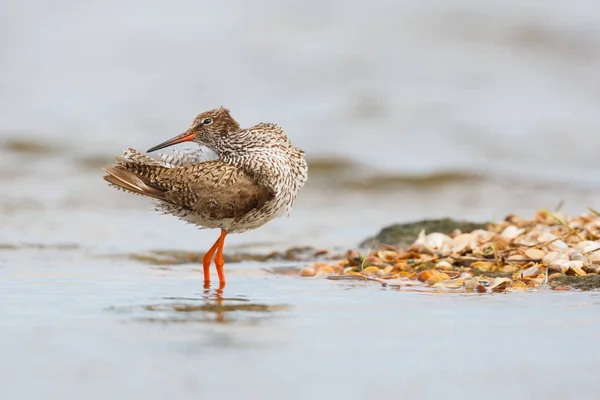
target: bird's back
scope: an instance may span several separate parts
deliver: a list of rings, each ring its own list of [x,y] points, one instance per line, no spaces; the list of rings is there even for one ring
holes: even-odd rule
[[[103,179],[122,189],[159,200],[159,208],[164,212],[175,215],[191,223],[205,227],[230,229],[232,225],[241,220],[251,211],[261,209],[274,195],[269,189],[256,183],[252,176],[242,169],[218,160],[203,162],[180,166],[169,166],[141,153],[130,151],[126,157],[118,157],[116,164],[105,168],[108,175]]]

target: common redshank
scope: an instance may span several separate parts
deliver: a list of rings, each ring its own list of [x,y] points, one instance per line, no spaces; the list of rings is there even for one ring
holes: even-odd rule
[[[243,130],[227,109],[222,107],[201,113],[196,117],[188,131],[149,149],[148,153],[183,142],[192,141],[213,151],[214,159],[207,159],[201,149],[191,153],[179,153],[176,157],[162,154],[156,159],[133,149],[127,149],[122,157],[115,157],[116,163],[103,168],[108,174],[103,177],[112,186],[156,200],[158,210],[204,228],[220,228],[221,235],[203,257],[203,269],[205,286],[210,285],[210,266],[213,255],[221,287],[225,285],[223,250],[225,238],[228,233],[238,233],[257,228],[272,220],[289,212],[300,189],[306,182],[308,175],[308,167],[301,149],[294,147],[282,129],[273,123],[261,123]]]

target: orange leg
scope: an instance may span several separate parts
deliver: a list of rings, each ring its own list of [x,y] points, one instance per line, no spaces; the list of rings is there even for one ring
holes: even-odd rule
[[[221,237],[219,237],[213,245],[205,254],[203,257],[203,267],[204,279],[205,287],[210,285],[210,267],[211,261],[215,252],[219,246],[220,240],[221,242]]]
[[[222,255],[224,244],[225,236],[227,235],[227,231],[225,229],[221,229],[221,234],[217,242],[219,244],[217,248],[217,252],[215,258],[215,263],[220,283],[222,288],[226,282],[223,269],[224,264],[223,255]]]

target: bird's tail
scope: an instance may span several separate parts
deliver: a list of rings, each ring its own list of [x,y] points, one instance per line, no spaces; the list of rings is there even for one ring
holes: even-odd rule
[[[166,168],[158,161],[142,153],[140,153],[132,149],[129,149],[124,153],[124,157],[115,157],[116,163],[103,168],[108,175],[102,177],[113,186],[122,189],[126,191],[160,200],[164,200],[165,191],[156,185],[156,179],[160,174],[161,170]]]

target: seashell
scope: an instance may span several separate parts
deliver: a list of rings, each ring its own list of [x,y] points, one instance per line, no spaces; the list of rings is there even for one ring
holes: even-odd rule
[[[468,243],[463,243],[459,244],[453,244],[450,248],[450,253],[453,254],[459,254],[463,253],[469,249],[470,247]]]
[[[475,290],[480,293],[484,293],[487,292],[487,288],[484,286],[479,284],[479,285],[476,286]]]
[[[409,269],[409,267],[407,263],[405,262],[398,262],[400,263],[396,263],[393,267],[393,270],[396,271],[401,271]]]
[[[600,263],[600,251],[594,251],[594,252],[587,254],[587,258],[592,262],[596,263]]]
[[[445,244],[450,244],[452,243],[452,239],[448,236],[444,234],[435,232],[430,234],[428,234],[426,239],[426,243],[432,247],[437,248],[441,247]]]
[[[454,279],[445,283],[446,288],[451,289],[458,289],[463,287],[464,285],[464,281],[460,279]]]
[[[366,268],[365,267],[362,271],[358,271],[365,275],[375,274],[380,270],[378,267],[374,266],[370,266]]]
[[[300,276],[304,277],[308,277],[315,276],[317,273],[317,269],[311,266],[307,266],[300,271]]]
[[[361,265],[378,266],[383,264],[383,262],[375,255],[370,255],[365,258],[366,262],[365,262]]]
[[[519,280],[526,284],[528,287],[532,288],[537,286],[538,285],[537,280],[537,278],[522,277],[524,278],[520,278]]]
[[[452,244],[458,244],[465,243],[469,244],[477,241],[477,239],[474,234],[470,233],[462,233],[459,235],[455,236],[452,240]]]
[[[426,244],[426,236],[425,231],[423,228],[419,233],[417,238],[415,242],[414,241],[413,246],[425,246]]]
[[[394,251],[386,250],[379,250],[377,254],[379,259],[387,263],[395,263],[398,258],[398,253]]]
[[[496,235],[494,232],[479,229],[472,232],[471,233],[479,243],[485,243],[489,241],[490,239]]]
[[[585,226],[585,228],[589,235],[594,238],[600,238],[600,221],[593,221]]]
[[[518,254],[513,254],[507,258],[507,261],[510,261],[518,263],[520,261],[523,263],[527,263],[526,258],[525,256]]]
[[[521,228],[521,229],[513,225],[510,225],[504,229],[501,233],[500,235],[505,238],[511,240],[509,239],[513,239],[518,236],[525,232],[525,229]]]
[[[576,261],[586,261],[586,259],[584,255],[580,252],[575,251],[570,254],[570,259]]]
[[[563,271],[572,266],[574,262],[570,260],[566,259],[559,258],[554,260],[548,264],[548,267],[552,269],[557,270]]]
[[[457,228],[453,230],[447,235],[454,239],[457,236],[462,234],[462,231],[459,229]]]
[[[436,264],[436,268],[444,270],[452,270],[453,267],[452,266],[448,261],[442,260],[444,261],[441,261]]]
[[[582,268],[581,266],[570,266],[564,271],[565,275],[572,276],[582,276],[586,275],[586,273]]]
[[[494,247],[498,250],[503,250],[507,248],[509,244],[509,239],[500,235],[495,235],[491,240],[491,241],[494,245]]]
[[[471,264],[471,268],[475,268],[481,270],[479,271],[488,272],[495,270],[497,266],[496,264],[492,262],[482,261],[477,261]]]
[[[335,265],[331,266],[334,271],[334,273],[339,274],[341,274],[344,267],[343,265]]]
[[[347,267],[342,270],[342,274],[349,274],[350,272],[355,270],[355,267]]]
[[[334,268],[328,265],[326,265],[321,267],[317,270],[317,274],[320,275],[330,275],[335,273]]]
[[[571,266],[574,267],[581,268],[585,265],[585,261],[578,260],[574,260],[570,262],[572,263]]]
[[[578,243],[573,247],[576,249],[580,252],[585,254],[594,250],[600,249],[600,243],[593,241],[582,241]]]
[[[573,220],[568,223],[568,226],[572,229],[583,229],[585,224],[583,220]]]
[[[583,271],[584,271],[588,274],[600,274],[600,266],[599,266],[592,264],[587,264],[583,266],[582,267]]]
[[[527,284],[524,282],[520,280],[517,280],[513,282],[510,288],[513,291],[526,291],[528,288]]]
[[[562,240],[556,240],[550,243],[549,243],[547,247],[552,251],[561,251],[565,250],[569,248],[568,244]]]
[[[435,254],[435,248],[431,246],[431,245],[428,241],[428,235],[425,234],[425,230],[423,228],[419,234],[417,240],[410,246],[408,250],[410,251],[414,250],[421,254]],[[434,238],[435,240],[435,235]]]
[[[439,289],[443,290],[447,289],[446,283],[438,282],[431,285],[430,284],[430,288],[435,289]]]
[[[510,287],[512,282],[511,279],[498,277],[494,279],[493,283],[490,285],[489,290],[493,292],[504,292]]]
[[[558,237],[551,232],[547,230],[546,230],[542,232],[541,232],[538,237],[538,241],[541,243],[549,242],[550,241],[558,239],[556,238]]]
[[[502,272],[510,273],[518,271],[520,268],[519,264],[515,263],[508,263],[510,264],[505,264],[500,267],[499,270]]]
[[[469,246],[477,244],[477,240],[475,235],[471,233],[463,233],[453,237],[451,245],[454,248],[458,246],[463,246],[463,248],[465,248]]]
[[[426,282],[427,281],[435,275],[440,274],[440,272],[436,270],[432,269],[428,269],[430,270],[425,270],[418,273],[417,275],[417,279],[422,282]]]
[[[466,279],[464,282],[464,286],[466,291],[474,291],[478,285],[479,283],[479,281],[477,277],[471,277],[473,278]]]
[[[529,221],[515,214],[510,214],[506,216],[504,220],[514,225],[528,224],[530,222]]]
[[[539,268],[537,264],[526,269],[519,274],[521,278],[522,277],[532,277],[537,276],[539,272]]]
[[[437,259],[437,256],[433,256],[428,254],[420,254],[419,256],[419,260],[423,263],[429,262],[430,261],[434,261],[432,260]]]
[[[549,265],[555,260],[560,259],[564,259],[568,260],[568,255],[564,253],[560,252],[552,251],[554,252],[550,252],[543,257],[542,259],[542,263],[545,264]]]
[[[425,281],[426,283],[431,285],[437,283],[448,280],[450,279],[449,275],[448,275],[445,273],[439,272],[441,273],[435,274]]]
[[[387,266],[382,270],[387,274],[391,273],[394,268],[395,267],[389,266]]]
[[[514,243],[521,246],[533,247],[539,244],[539,242],[537,239],[537,235],[535,234],[529,234],[527,235],[523,235],[514,239]]]
[[[525,255],[525,256],[532,259],[542,259],[546,254],[546,252],[542,250],[533,248],[531,248],[524,251]]]

